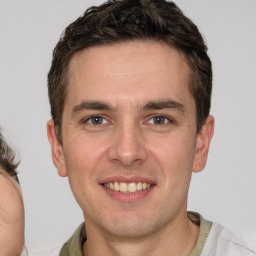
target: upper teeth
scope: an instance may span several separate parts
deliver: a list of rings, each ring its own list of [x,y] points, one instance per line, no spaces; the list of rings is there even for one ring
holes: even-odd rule
[[[145,183],[141,182],[136,183],[134,182],[129,183],[121,182],[111,182],[109,183],[104,183],[104,186],[112,190],[118,191],[126,193],[130,193],[138,191],[144,190],[150,187],[150,184]]]

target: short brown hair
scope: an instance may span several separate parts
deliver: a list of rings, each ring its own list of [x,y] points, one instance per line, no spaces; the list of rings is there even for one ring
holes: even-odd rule
[[[142,40],[149,39],[161,41],[183,52],[191,69],[192,79],[190,90],[196,104],[197,122],[197,132],[199,132],[206,119],[209,114],[211,102],[212,80],[212,71],[211,62],[207,54],[207,47],[196,25],[188,18],[183,13],[172,1],[168,2],[164,0],[111,0],[99,6],[90,8],[80,17],[66,28],[54,50],[52,64],[48,76],[48,91],[51,108],[51,114],[57,130],[57,137],[61,143],[61,128],[62,116],[66,95],[66,90],[68,82],[67,75],[69,64],[71,59],[74,54],[86,48],[97,45],[102,45],[118,43],[133,40]]]
[[[0,168],[1,168],[7,173],[11,176],[16,177],[17,182],[18,181],[17,177],[17,173],[16,170],[19,163],[15,161],[15,156],[14,152],[11,148],[7,143],[4,138],[0,130]]]

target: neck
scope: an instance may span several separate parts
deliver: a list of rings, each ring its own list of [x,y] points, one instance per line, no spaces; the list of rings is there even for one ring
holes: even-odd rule
[[[171,224],[156,232],[145,237],[138,238],[134,239],[130,238],[122,238],[109,235],[103,235],[98,232],[95,232],[95,229],[89,225],[86,225],[87,233],[87,242],[83,246],[83,256],[100,256],[104,254],[104,256],[140,256],[144,255],[151,256],[155,255],[164,256],[168,254],[170,256],[188,256],[194,247],[198,238],[199,232],[199,227],[197,226],[188,219],[186,211],[184,214],[177,217]]]

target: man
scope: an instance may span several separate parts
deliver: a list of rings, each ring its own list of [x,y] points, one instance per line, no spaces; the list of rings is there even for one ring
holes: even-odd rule
[[[0,256],[15,256],[20,255],[24,246],[24,209],[22,195],[18,182],[16,170],[18,164],[15,163],[15,156],[12,150],[5,141],[0,131]],[[25,256],[25,250],[23,253]]]
[[[214,129],[214,118],[209,115],[212,83],[212,75],[211,64],[204,41],[196,26],[186,17],[174,3],[161,0],[147,0],[135,1],[126,0],[108,2],[98,7],[93,7],[87,10],[84,15],[68,26],[54,51],[52,64],[48,77],[48,87],[52,118],[47,124],[48,136],[52,150],[52,158],[60,176],[68,176],[72,191],[83,212],[85,221],[61,250],[60,255],[82,255],[87,256],[110,255],[255,255],[243,242],[218,225],[205,220],[197,213],[187,213],[187,202],[188,190],[192,172],[200,172],[205,166],[210,144]]]

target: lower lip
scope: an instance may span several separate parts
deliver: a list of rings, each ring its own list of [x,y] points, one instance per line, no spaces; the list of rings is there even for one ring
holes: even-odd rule
[[[135,192],[129,193],[130,192],[125,193],[112,190],[101,185],[102,187],[110,196],[116,200],[124,202],[128,202],[135,201],[145,198],[155,187],[156,186],[153,186],[147,189]]]

